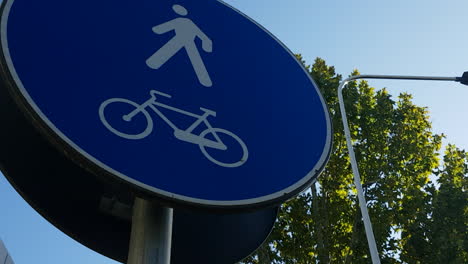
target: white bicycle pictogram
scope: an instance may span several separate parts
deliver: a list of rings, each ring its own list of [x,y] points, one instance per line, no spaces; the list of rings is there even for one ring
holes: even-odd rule
[[[177,139],[198,145],[201,151],[207,159],[216,164],[223,167],[238,167],[244,164],[248,158],[248,149],[244,142],[235,134],[227,130],[220,128],[213,128],[208,120],[208,116],[216,117],[216,112],[202,107],[199,108],[205,113],[199,115],[170,106],[156,101],[158,95],[171,98],[170,95],[154,90],[150,91],[151,98],[142,104],[139,104],[127,99],[121,98],[111,98],[105,101],[100,105],[99,112],[100,119],[106,128],[116,135],[126,139],[135,140],[142,139],[148,136],[153,130],[153,119],[146,109],[149,107],[164,121],[174,130],[173,134]],[[114,105],[118,104],[130,106],[132,110],[120,117],[125,121],[129,123],[137,116],[144,115],[146,122],[146,127],[135,133],[125,133],[113,127],[106,118],[106,109],[110,104]],[[222,162],[216,159],[207,152],[206,148],[211,148],[225,151],[229,149],[220,138],[218,134],[223,134],[229,136],[240,145],[242,152],[240,159],[234,162]],[[192,117],[196,119],[188,128],[184,130],[179,128],[162,113],[158,108],[162,108]],[[198,135],[193,133],[196,128],[203,122],[207,128]],[[214,140],[209,138],[210,134]]]

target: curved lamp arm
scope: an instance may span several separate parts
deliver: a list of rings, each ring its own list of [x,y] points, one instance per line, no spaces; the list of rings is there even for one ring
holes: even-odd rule
[[[372,226],[368,212],[364,195],[361,183],[361,180],[355,155],[351,139],[351,136],[345,109],[342,91],[349,81],[360,79],[384,79],[407,80],[420,80],[443,81],[456,81],[466,85],[468,85],[468,72],[464,72],[463,77],[443,77],[421,76],[410,76],[388,75],[359,75],[350,77],[341,82],[338,88],[338,95],[343,125],[353,173],[354,177],[354,181],[357,191],[358,199],[365,228],[366,236],[367,238],[373,264],[380,264],[379,256],[372,228]]]

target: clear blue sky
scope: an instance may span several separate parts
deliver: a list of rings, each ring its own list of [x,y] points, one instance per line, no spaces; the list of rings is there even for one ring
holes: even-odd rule
[[[365,74],[431,75],[442,76],[459,76],[464,70],[468,71],[468,37],[466,33],[468,26],[468,0],[417,0],[407,1],[400,0],[386,1],[364,0],[342,1],[334,0],[252,0],[229,0],[227,2],[256,20],[274,34],[294,52],[302,54],[310,65],[317,56],[325,59],[329,65],[334,65],[338,73],[347,76],[354,68]],[[52,264],[75,263],[117,263],[91,251],[64,235],[41,217],[23,201],[4,178],[0,174],[0,236],[17,264],[40,263]],[[468,106],[465,102],[468,97],[468,87],[454,83],[401,81],[370,81],[376,88],[387,87],[393,95],[406,90],[414,95],[414,101],[419,105],[428,106],[435,132],[447,134],[447,142],[454,143],[461,148],[468,149],[468,128],[465,115],[468,111]],[[241,37],[243,32],[231,32]]]

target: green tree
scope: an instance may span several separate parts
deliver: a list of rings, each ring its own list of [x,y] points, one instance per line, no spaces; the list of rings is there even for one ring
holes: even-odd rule
[[[414,105],[410,94],[400,94],[395,101],[385,88],[377,91],[365,81],[350,83],[344,91],[345,103],[356,154],[358,160],[366,198],[382,263],[466,263],[467,241],[466,155],[450,146],[444,158],[445,165],[439,168],[438,152],[441,146],[442,136],[432,133],[427,109]],[[287,202],[283,205],[275,228],[268,241],[252,256],[244,261],[250,263],[370,263],[370,257],[356,195],[338,106],[337,89],[342,77],[336,73],[334,67],[326,65],[325,61],[318,58],[313,65],[306,67],[318,85],[328,105],[334,129],[333,154],[316,184],[298,198]],[[444,245],[450,248],[455,262],[447,262],[441,246],[439,262],[434,262],[436,254],[433,248]],[[438,231],[437,227],[451,220],[452,231]],[[439,178],[440,188],[436,188],[429,180],[434,171]],[[447,236],[438,236],[439,232],[445,232]],[[456,242],[448,243],[453,237],[457,238]],[[448,202],[454,206],[447,207]],[[355,70],[352,75],[359,74]]]
[[[433,209],[431,212],[432,219],[431,226],[431,232],[429,236],[434,254],[433,263],[468,263],[468,161],[466,152],[458,149],[454,145],[449,145],[446,150],[443,169],[438,172],[438,182],[440,186],[437,190],[433,191]]]
[[[439,189],[433,183],[427,186],[428,197],[425,210],[427,216],[412,224],[402,235],[402,251],[401,258],[407,262],[416,263],[453,263],[455,264],[468,263],[468,194],[467,190],[468,184],[468,161],[466,152],[458,149],[453,145],[448,145],[445,153],[443,166],[435,172]],[[418,252],[424,252],[424,255]]]

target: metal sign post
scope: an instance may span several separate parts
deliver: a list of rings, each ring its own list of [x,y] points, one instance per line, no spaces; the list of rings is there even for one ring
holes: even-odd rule
[[[130,242],[129,247],[129,254],[127,264],[170,264],[171,252],[172,229],[173,217],[173,209],[171,208],[163,207],[141,198],[136,197],[133,208],[132,225]]]
[[[372,228],[371,220],[369,216],[363,191],[359,171],[352,144],[350,131],[347,119],[346,114],[342,91],[348,82],[359,79],[384,79],[407,80],[422,80],[445,81],[456,81],[466,85],[468,85],[468,72],[465,72],[462,77],[442,77],[420,76],[409,76],[387,75],[361,75],[353,76],[342,81],[338,88],[338,95],[343,125],[353,173],[358,196],[358,199],[365,228],[366,235],[368,242],[373,264],[380,264],[380,260]]]

